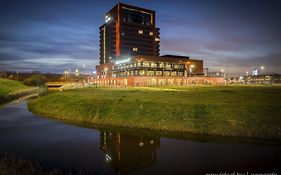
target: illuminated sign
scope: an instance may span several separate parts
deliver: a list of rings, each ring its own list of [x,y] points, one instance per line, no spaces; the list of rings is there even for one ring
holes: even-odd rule
[[[119,60],[114,63],[116,64],[121,64],[125,63],[130,62],[130,58],[126,58],[128,59]]]
[[[106,23],[110,21],[112,18],[110,16],[106,15],[105,17],[105,21]]]

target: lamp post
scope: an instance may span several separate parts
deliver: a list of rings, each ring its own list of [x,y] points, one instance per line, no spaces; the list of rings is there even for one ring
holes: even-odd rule
[[[64,72],[65,76],[65,82],[67,82],[67,71]]]
[[[224,74],[224,69],[221,69],[221,73],[223,77],[225,77]]]
[[[264,68],[264,66],[261,66],[261,74],[263,72]]]
[[[264,76],[263,79],[263,84],[265,84],[265,75],[261,75],[261,77]],[[265,66],[261,66],[261,73],[263,73],[264,67]]]
[[[17,75],[17,80],[19,80],[19,70],[16,71]]]
[[[77,83],[79,80],[79,70],[77,69],[75,69],[75,75],[77,78]]]

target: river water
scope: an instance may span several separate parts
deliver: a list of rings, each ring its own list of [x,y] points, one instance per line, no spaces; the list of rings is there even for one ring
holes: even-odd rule
[[[137,132],[127,132],[117,130],[89,128],[62,123],[62,122],[38,116],[28,111],[26,101],[8,103],[0,107],[0,154],[6,153],[11,155],[25,158],[34,161],[51,168],[76,170],[84,172],[90,172],[94,174],[197,174],[233,172],[252,172],[278,172],[281,160],[281,147],[279,143],[268,144],[244,141],[240,143],[226,142],[227,138],[222,142],[212,140],[198,141],[194,140],[169,138],[152,134],[140,134]]]

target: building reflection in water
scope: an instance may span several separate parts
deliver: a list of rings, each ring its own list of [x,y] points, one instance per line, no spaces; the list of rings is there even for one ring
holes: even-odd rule
[[[160,139],[151,137],[143,136],[130,135],[117,132],[101,131],[100,134],[100,147],[105,153],[105,158],[107,163],[119,174],[125,174],[130,171],[153,165],[156,161],[156,150],[160,145]]]

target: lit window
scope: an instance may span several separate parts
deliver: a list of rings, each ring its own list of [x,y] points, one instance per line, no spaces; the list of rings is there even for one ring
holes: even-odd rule
[[[138,51],[138,48],[133,48],[133,51]]]
[[[159,38],[155,38],[155,41],[160,41],[160,39]]]
[[[139,34],[143,34],[143,30],[139,30],[138,32]]]
[[[149,32],[149,35],[152,36],[153,34],[153,32]]]

